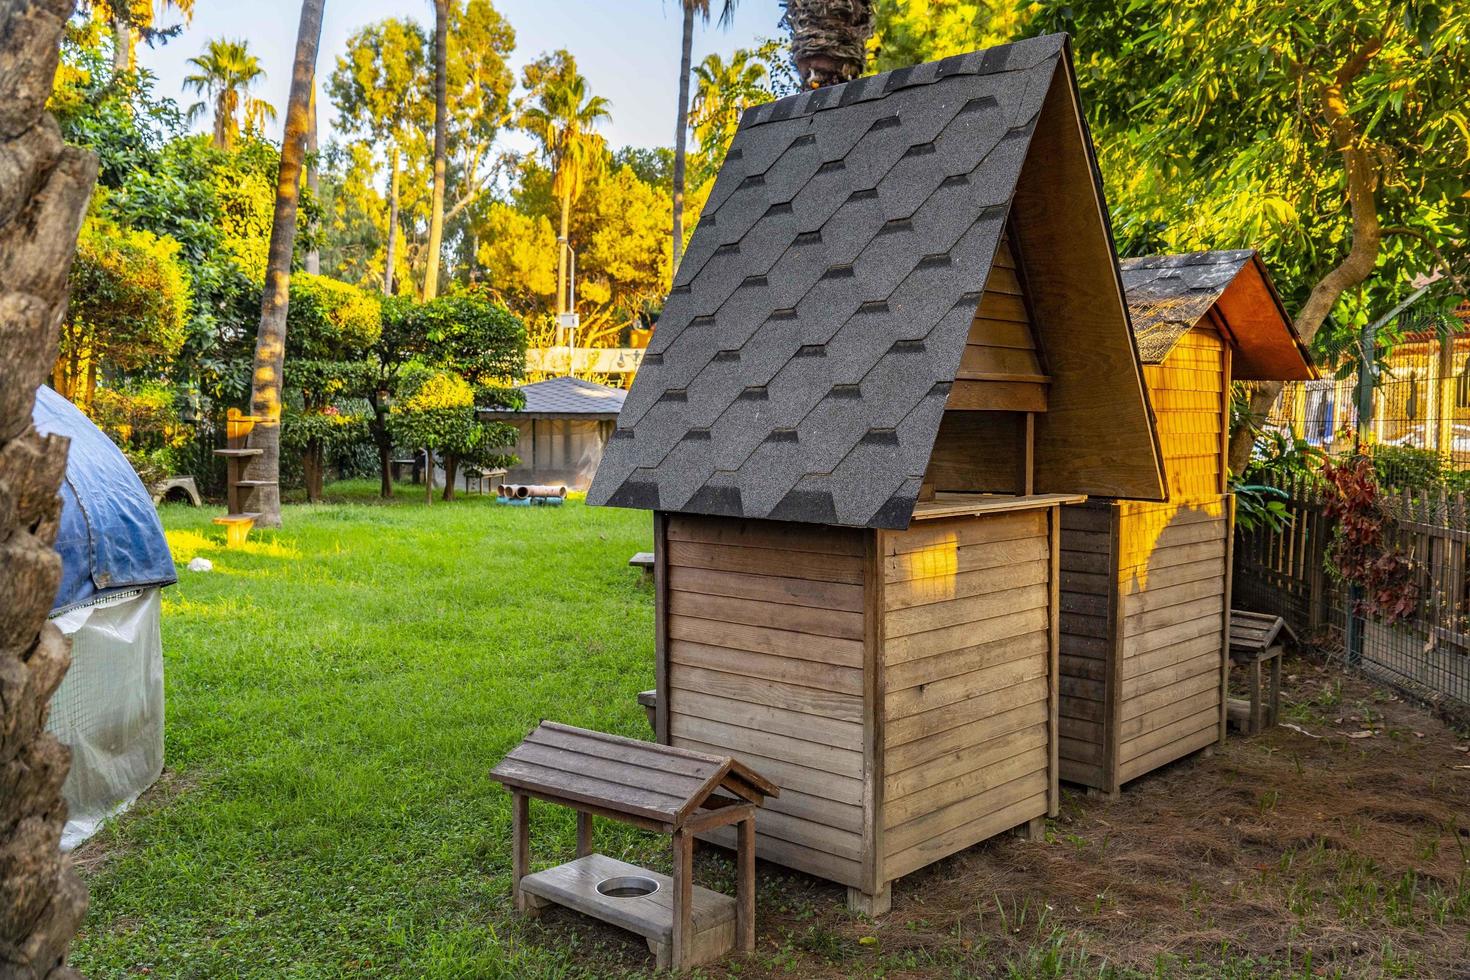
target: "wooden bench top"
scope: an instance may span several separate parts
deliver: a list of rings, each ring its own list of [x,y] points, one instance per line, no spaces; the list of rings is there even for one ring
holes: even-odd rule
[[[511,788],[553,802],[571,806],[583,805],[677,829],[718,790],[758,805],[779,792],[777,787],[734,759],[543,721],[490,772],[492,778]]]
[[[653,568],[655,563],[655,555],[651,552],[637,552],[627,561],[630,566],[648,569]]]
[[[258,513],[238,513],[213,518],[213,523],[221,525],[241,524],[248,523],[253,524],[261,515]]]

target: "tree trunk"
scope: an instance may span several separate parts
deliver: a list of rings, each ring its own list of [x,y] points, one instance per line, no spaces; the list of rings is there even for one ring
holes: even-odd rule
[[[672,243],[671,275],[676,275],[683,251],[683,211],[685,191],[688,121],[693,32],[695,11],[693,5],[686,0],[683,4],[683,17],[674,160],[673,166]]]
[[[324,454],[323,448],[319,440],[309,440],[304,456],[303,466],[308,503],[320,503],[322,499],[323,482]]]
[[[395,140],[390,156],[389,216],[387,234],[385,271],[384,278],[384,295],[393,295],[395,250],[399,218],[399,194],[400,164],[399,151]]]
[[[393,496],[392,463],[392,440],[386,425],[387,410],[379,404],[375,392],[368,397],[374,413],[369,425],[370,431],[378,450],[380,469],[380,498],[390,500]]]
[[[6,178],[0,185],[0,385],[0,977],[63,979],[81,976],[66,965],[67,949],[86,910],[86,889],[58,847],[67,812],[61,790],[70,765],[69,751],[44,730],[51,697],[70,663],[70,642],[46,619],[57,592],[62,568],[53,547],[62,506],[58,493],[65,469],[66,439],[38,436],[30,421],[36,390],[54,366],[76,241],[97,172],[93,155],[62,144],[55,123],[44,111],[56,70],[62,28],[73,12],[73,0],[34,0],[0,5],[0,160],[5,160]]]
[[[113,66],[114,74],[118,74],[131,70],[134,63],[134,41],[130,22],[126,15],[118,14],[113,17],[112,27],[114,48],[113,55]]]
[[[424,473],[425,499],[426,504],[431,505],[433,500],[434,470],[434,457],[431,449],[425,448],[425,469]]]
[[[569,312],[567,279],[568,273],[567,251],[569,243],[569,218],[571,197],[569,189],[561,195],[560,208],[560,234],[558,240],[558,291],[556,310],[558,314]]]
[[[261,455],[246,458],[245,479],[265,481],[265,485],[248,487],[242,504],[251,512],[258,513],[257,524],[264,527],[281,527],[279,476],[281,389],[284,362],[289,285],[308,118],[308,106],[319,41],[325,0],[303,0],[286,120],[264,290],[253,365],[250,414],[258,419],[249,435],[248,447],[264,450]]]
[[[829,0],[788,0],[783,19],[790,32],[792,58],[805,88],[817,88],[850,81],[861,75],[866,65],[866,45],[875,27],[874,0],[846,0],[840,3]]]
[[[320,180],[319,176],[318,113],[315,79],[313,77],[309,107],[307,142],[306,187],[310,192],[314,203],[319,205],[319,194]],[[305,254],[304,267],[306,272],[315,275],[320,274],[320,252],[314,243],[312,249]],[[313,225],[313,240],[319,231],[319,225]]]
[[[1382,230],[1376,207],[1378,177],[1371,153],[1364,145],[1349,103],[1351,85],[1381,49],[1381,40],[1372,41],[1354,53],[1340,68],[1334,80],[1320,94],[1320,106],[1336,148],[1342,157],[1346,176],[1346,194],[1353,222],[1350,250],[1343,260],[1316,284],[1293,322],[1301,341],[1309,345],[1342,294],[1362,284],[1374,273],[1382,241]],[[1250,418],[1231,434],[1229,467],[1234,474],[1242,473],[1250,459],[1257,427],[1264,422],[1284,383],[1272,380],[1255,386],[1250,396]]]
[[[434,171],[427,261],[423,291],[423,301],[433,300],[437,295],[444,220],[447,144],[447,30],[449,15],[448,0],[435,0],[436,17],[434,50],[435,76]]]
[[[458,456],[451,454],[445,454],[444,458],[445,478],[445,484],[442,496],[443,501],[450,501],[454,500],[455,482],[459,461]]]

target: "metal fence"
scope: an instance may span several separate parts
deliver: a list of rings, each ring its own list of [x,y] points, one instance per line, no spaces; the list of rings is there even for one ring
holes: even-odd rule
[[[1408,560],[1419,599],[1414,615],[1391,625],[1357,614],[1347,585],[1332,572],[1328,556],[1334,530],[1325,515],[1326,502],[1322,485],[1304,480],[1281,486],[1289,518],[1284,529],[1238,529],[1235,554],[1234,605],[1283,616],[1304,640],[1375,677],[1463,718],[1470,718],[1470,590],[1467,586],[1467,546],[1470,542],[1470,504],[1465,494],[1434,490],[1394,490],[1383,493],[1382,506],[1390,519],[1387,544]]]

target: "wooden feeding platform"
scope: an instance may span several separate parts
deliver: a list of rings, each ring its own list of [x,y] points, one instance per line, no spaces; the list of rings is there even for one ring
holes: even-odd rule
[[[1246,734],[1254,735],[1278,724],[1280,712],[1281,664],[1287,641],[1296,642],[1295,635],[1282,617],[1236,609],[1231,612],[1229,650],[1232,663],[1243,668],[1247,678],[1248,699],[1230,698],[1227,704],[1228,717]],[[1263,668],[1267,673],[1263,680]]]
[[[1009,829],[1037,833],[1057,808],[1061,511],[1091,495],[1164,500],[1161,461],[1065,37],[1054,34],[789,97],[745,112],[601,462],[587,502],[654,511],[656,731],[659,742],[743,760],[783,786],[762,814],[755,845],[763,858],[846,885],[850,907],[875,914],[888,908],[893,881]],[[733,831],[711,827],[708,838],[729,846]]]
[[[1231,380],[1303,379],[1314,374],[1258,256],[1250,250],[1124,260],[1122,274],[1162,450],[1169,501],[1159,502],[1096,498],[1062,515],[1061,777],[1114,797],[1126,782],[1225,739],[1234,500],[1229,491],[1229,428]]]
[[[544,721],[492,770],[491,777],[511,790],[513,805],[513,897],[517,908],[533,914],[548,903],[561,905],[638,934],[646,940],[659,969],[683,970],[719,959],[737,948],[746,953],[754,949],[755,812],[778,788],[735,759],[635,740]],[[593,817],[605,817],[672,837],[673,876],[666,876],[593,852]],[[534,798],[577,810],[577,858],[540,872],[530,873],[530,799]],[[731,828],[737,836],[737,894],[732,897],[693,884],[693,836],[717,828]]]

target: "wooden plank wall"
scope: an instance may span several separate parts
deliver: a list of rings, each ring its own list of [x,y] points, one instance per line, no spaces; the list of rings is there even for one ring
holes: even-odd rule
[[[1221,666],[1225,650],[1226,554],[1229,532],[1228,498],[1217,494],[1211,500],[1184,504],[1119,503],[1121,654],[1118,699],[1118,783],[1125,782],[1218,740],[1221,705]]]
[[[1103,501],[1062,508],[1062,536],[1060,556],[1061,591],[1060,686],[1061,691],[1059,756],[1062,779],[1102,789],[1111,789],[1107,777],[1111,712],[1107,700],[1108,672],[1114,659],[1108,655],[1114,644],[1116,581],[1113,558],[1116,553],[1115,504]]]
[[[780,786],[780,796],[770,800],[758,819],[757,851],[760,857],[848,885],[863,886],[864,810],[864,554],[869,531],[670,514],[667,532],[667,687],[669,734],[673,745],[737,757]],[[721,844],[734,846],[734,834],[729,828],[708,835]]]
[[[917,523],[905,532],[884,532],[884,676],[882,832],[885,880],[891,880],[1047,812],[1049,783],[1050,555],[1048,513],[1042,510]]]
[[[1210,499],[1220,494],[1224,461],[1222,457],[1222,393],[1225,387],[1225,346],[1218,332],[1208,324],[1198,325],[1181,338],[1162,364],[1144,365],[1144,374],[1154,407],[1171,501],[1175,503]]]

